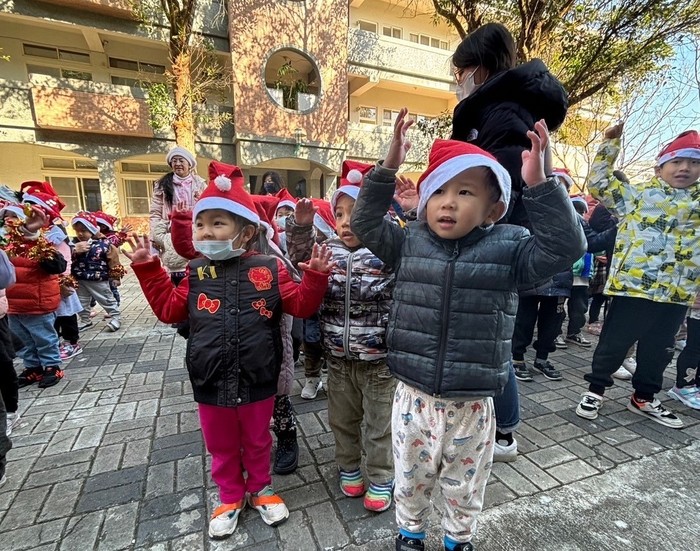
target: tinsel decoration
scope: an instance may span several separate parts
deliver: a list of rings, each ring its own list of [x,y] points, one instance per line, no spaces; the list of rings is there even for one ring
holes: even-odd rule
[[[22,231],[23,222],[17,219],[6,219],[3,228],[5,231],[4,238],[5,242],[3,248],[9,257],[24,257],[38,262],[55,256],[56,250],[53,245],[46,240],[42,232],[36,240],[26,238]]]
[[[60,275],[59,278],[59,285],[62,287],[68,287],[73,289],[77,289],[79,285],[77,280],[71,275]]]
[[[109,276],[108,276],[110,280],[120,280],[126,275],[127,271],[122,265],[118,265],[117,267],[111,268],[109,272]]]

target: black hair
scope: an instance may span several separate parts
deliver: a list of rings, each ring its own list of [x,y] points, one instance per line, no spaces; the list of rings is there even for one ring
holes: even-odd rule
[[[463,39],[452,56],[452,64],[459,69],[479,66],[486,69],[490,77],[515,67],[516,61],[516,51],[514,38],[510,32],[504,25],[497,23],[488,23],[478,28]]]
[[[489,198],[492,203],[498,203],[501,199],[502,193],[500,185],[497,177],[495,173],[490,168],[484,167],[487,173],[487,180],[485,181],[485,185],[489,193]]]
[[[164,200],[168,208],[172,208],[173,204],[174,196],[174,172],[170,172],[164,176],[156,182],[155,187],[163,191]]]
[[[263,174],[261,184],[260,193],[264,195],[268,193],[265,189],[265,180],[269,177],[272,181],[276,189],[272,194],[273,194],[281,190],[284,185],[283,179],[279,173],[275,171],[268,171]]]
[[[583,202],[579,201],[573,201],[573,204],[574,208],[578,214],[583,215],[587,212],[587,207]]]

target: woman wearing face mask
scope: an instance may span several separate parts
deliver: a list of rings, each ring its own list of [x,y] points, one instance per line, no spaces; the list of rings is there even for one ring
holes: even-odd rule
[[[521,197],[524,184],[521,176],[522,153],[531,146],[526,132],[533,129],[536,121],[544,119],[550,131],[556,129],[563,123],[568,107],[567,94],[560,82],[549,72],[543,62],[537,59],[516,66],[515,42],[507,28],[500,24],[488,23],[469,34],[458,46],[452,58],[459,102],[454,111],[452,139],[473,143],[496,157],[509,173],[512,187],[509,208],[501,222],[527,226],[527,214],[522,204]],[[514,461],[517,457],[517,442],[513,435],[520,422],[518,389],[514,370],[511,365],[509,381],[502,394],[494,398],[497,425],[496,440],[494,447],[494,461]],[[552,173],[549,165],[547,174]]]
[[[284,182],[281,176],[278,172],[274,171],[269,171],[264,173],[262,179],[262,187],[258,194],[263,195],[274,195],[278,193],[281,189],[285,187]]]
[[[567,94],[560,82],[550,73],[542,61],[537,59],[516,66],[515,42],[507,28],[498,23],[490,23],[480,27],[465,38],[457,48],[452,58],[457,86],[457,96],[460,102],[454,109],[452,139],[469,142],[491,153],[510,173],[512,185],[511,201],[506,216],[501,221],[526,226],[527,216],[521,202],[523,183],[521,176],[522,152],[530,147],[527,131],[532,130],[537,120],[544,119],[550,131],[555,130],[563,123],[568,107]]]
[[[170,150],[166,157],[166,161],[173,170],[155,183],[150,208],[150,230],[152,243],[159,252],[162,262],[169,274],[172,282],[177,285],[184,277],[187,261],[176,253],[172,243],[170,217],[175,205],[182,201],[190,210],[206,186],[205,181],[194,172],[196,165],[196,157],[185,148],[178,146]]]

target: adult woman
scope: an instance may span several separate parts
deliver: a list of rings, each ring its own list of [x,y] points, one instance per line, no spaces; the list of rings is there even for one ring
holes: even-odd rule
[[[263,174],[262,181],[262,187],[259,193],[262,195],[275,195],[284,187],[284,183],[281,176],[278,172],[274,171],[268,171]]]
[[[542,61],[536,59],[516,67],[515,43],[511,34],[503,25],[492,23],[482,26],[467,36],[457,48],[452,58],[459,102],[453,113],[452,139],[470,142],[491,153],[509,172],[512,187],[510,204],[506,215],[501,221],[527,226],[527,214],[522,204],[521,196],[524,185],[521,177],[522,153],[531,145],[526,131],[532,130],[537,120],[544,119],[550,129],[555,130],[563,123],[568,107],[567,94],[561,84],[547,69]],[[497,423],[496,442],[494,448],[494,461],[514,461],[517,456],[517,443],[512,436],[520,421],[518,391],[513,368],[503,394],[494,399]]]
[[[173,170],[155,183],[150,208],[150,230],[152,242],[159,252],[163,264],[169,273],[173,283],[178,284],[184,277],[187,260],[179,256],[173,248],[170,230],[170,214],[177,202],[184,202],[190,209],[206,186],[206,182],[194,172],[196,165],[196,157],[185,148],[177,146],[170,150],[166,157],[166,161]]]

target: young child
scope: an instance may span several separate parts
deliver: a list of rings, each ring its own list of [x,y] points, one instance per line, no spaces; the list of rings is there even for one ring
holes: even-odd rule
[[[6,455],[12,447],[12,443],[9,437],[11,433],[12,423],[9,418],[12,404],[6,404],[5,397],[9,397],[14,403],[16,416],[17,395],[16,374],[14,378],[15,382],[13,388],[8,388],[7,361],[9,357],[9,366],[13,372],[12,359],[14,352],[6,317],[4,315],[0,321],[0,370],[0,379],[2,379],[2,392],[0,392],[0,488],[8,481],[5,473],[6,467]],[[15,270],[4,251],[0,250],[0,290],[4,290],[15,283]]]
[[[675,335],[686,314],[687,307],[693,305],[700,286],[697,253],[700,247],[700,137],[697,131],[687,131],[661,149],[652,181],[632,185],[617,178],[613,173],[613,164],[619,152],[622,123],[604,132],[605,141],[599,149],[589,176],[588,190],[620,219],[610,273],[604,293],[612,298],[592,362],[592,371],[584,377],[589,386],[576,409],[576,414],[587,419],[595,419],[602,405],[605,388],[613,385],[612,375],[620,367],[631,345],[638,341],[637,366],[632,379],[634,392],[627,406],[628,410],[672,428],[683,428],[683,422],[655,398],[663,383],[663,373],[673,357]]]
[[[79,331],[92,327],[93,323],[90,317],[90,303],[93,298],[105,311],[108,317],[108,329],[114,332],[120,329],[121,325],[119,308],[110,287],[110,281],[114,281],[115,285],[119,285],[125,271],[119,259],[119,253],[115,246],[106,238],[99,235],[99,228],[95,216],[91,213],[82,211],[76,214],[71,223],[76,234],[76,239],[73,252],[72,274],[78,281],[78,296],[83,308],[80,314],[81,324]]]
[[[285,521],[290,515],[281,498],[272,491],[269,465],[272,442],[269,427],[283,354],[280,321],[283,312],[302,317],[313,313],[322,300],[331,263],[329,253],[317,247],[308,264],[301,265],[305,272],[300,284],[293,283],[280,260],[249,250],[257,237],[259,218],[250,196],[245,190],[243,176],[239,168],[214,162],[210,166],[210,182],[193,209],[194,247],[203,257],[189,261],[186,278],[176,288],[157,259],[151,256],[149,238],[142,238],[129,256],[145,295],[159,320],[168,323],[191,321],[186,360],[206,446],[212,457],[212,476],[219,488],[221,504],[213,513],[209,526],[210,538],[223,538],[233,534],[246,499],[258,511],[266,524],[274,526]]]
[[[114,227],[119,220],[115,217],[102,211],[96,211],[94,214],[97,222],[100,234],[109,241],[112,245],[118,249],[125,243],[132,228],[127,224],[118,230]],[[116,301],[118,307],[120,306],[121,298],[116,281],[110,278],[109,282],[111,291]]]
[[[390,267],[396,268],[396,284],[388,330],[389,368],[399,380],[393,405],[392,426],[396,484],[397,551],[423,550],[433,488],[439,483],[446,503],[443,519],[446,550],[470,550],[491,466],[495,431],[493,396],[502,391],[509,377],[511,336],[518,302],[518,287],[536,285],[572,264],[585,252],[585,238],[563,185],[544,176],[544,152],[549,137],[543,121],[536,123],[536,132],[528,132],[533,148],[523,154],[522,178],[527,185],[522,199],[535,235],[521,227],[495,223],[505,214],[510,194],[510,175],[490,154],[468,143],[437,139],[431,150],[428,168],[419,181],[418,221],[408,223],[404,230],[383,218],[395,192],[396,174],[410,146],[405,133],[414,121],[407,121],[405,107],[396,119],[393,139],[387,157],[366,177],[353,214],[351,227],[356,236]]]
[[[673,388],[667,391],[668,396],[679,401],[692,409],[700,410],[700,294],[689,311],[687,318],[687,329],[686,344],[677,359],[676,365],[677,369],[676,383]]]
[[[340,185],[330,200],[334,211],[337,236],[324,242],[332,252],[335,264],[319,314],[323,349],[328,367],[328,417],[335,441],[335,458],[338,466],[341,492],[350,497],[364,496],[364,508],[376,512],[384,511],[391,506],[393,485],[393,463],[391,453],[391,406],[395,385],[386,363],[386,330],[395,275],[350,230],[350,219],[364,176],[373,166],[353,161],[344,161],[342,169]],[[292,262],[296,262],[307,259],[314,241],[313,226],[315,209],[309,199],[300,199],[295,214],[286,222]],[[369,486],[365,486],[360,466],[364,448]]]

